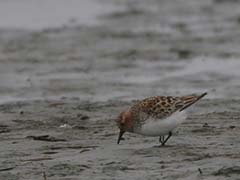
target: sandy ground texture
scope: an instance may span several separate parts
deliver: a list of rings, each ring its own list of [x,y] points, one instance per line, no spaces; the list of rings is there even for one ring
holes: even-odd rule
[[[240,101],[239,97],[240,87],[240,30],[240,1],[236,0],[160,0],[125,0],[121,1],[99,0],[100,3],[115,7],[112,12],[99,15],[96,23],[78,25],[78,20],[70,17],[69,22],[60,27],[45,28],[41,30],[9,27],[0,29],[0,180],[38,180],[117,179],[156,180],[154,179],[181,180],[235,180],[240,179],[240,132],[239,117]],[[120,145],[116,144],[118,132],[115,121],[119,113],[134,103],[136,99],[157,95],[182,95],[194,93],[201,93],[205,91],[209,94],[192,108],[186,122],[174,131],[174,135],[169,141],[166,147],[158,147],[158,139],[126,133]]]

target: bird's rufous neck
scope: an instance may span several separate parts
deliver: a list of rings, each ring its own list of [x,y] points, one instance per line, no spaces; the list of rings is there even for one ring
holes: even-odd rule
[[[132,132],[133,130],[133,122],[134,124],[133,119],[132,112],[129,110],[125,111],[123,114],[123,118],[122,119],[125,127],[127,131],[128,131]]]

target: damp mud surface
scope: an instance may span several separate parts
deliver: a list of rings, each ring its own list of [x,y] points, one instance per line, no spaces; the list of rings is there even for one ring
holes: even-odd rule
[[[178,1],[136,0],[126,0],[117,2],[108,0],[99,0],[98,3],[114,8],[97,14],[90,26],[86,21],[78,22],[77,17],[69,17],[68,23],[46,28],[52,22],[44,23],[44,27],[23,28],[19,25],[16,29],[5,24],[0,25],[0,180],[71,180],[86,179],[107,180],[113,179],[154,180],[159,179],[178,180],[237,180],[240,176],[240,111],[240,70],[240,30],[240,1],[234,0],[184,0]],[[158,95],[181,95],[208,92],[207,96],[197,103],[190,111],[186,121],[173,132],[173,136],[164,147],[159,147],[158,138],[126,133],[122,142],[117,146],[118,129],[115,122],[119,113],[129,107],[138,99]]]

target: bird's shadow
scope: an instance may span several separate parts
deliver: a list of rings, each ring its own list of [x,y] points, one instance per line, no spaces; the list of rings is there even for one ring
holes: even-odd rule
[[[156,145],[152,146],[152,148],[167,148],[174,147],[174,145]]]

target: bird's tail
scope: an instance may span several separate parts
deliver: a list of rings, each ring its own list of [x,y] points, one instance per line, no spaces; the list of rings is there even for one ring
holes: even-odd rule
[[[193,95],[183,96],[181,99],[182,103],[183,101],[183,105],[179,110],[179,111],[183,111],[184,110],[195,103],[206,95],[207,95],[207,92],[204,93],[200,95]]]

